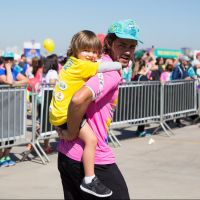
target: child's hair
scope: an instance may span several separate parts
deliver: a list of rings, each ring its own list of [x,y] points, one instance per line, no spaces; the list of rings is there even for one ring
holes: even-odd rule
[[[74,35],[71,41],[71,43],[67,52],[67,55],[68,57],[71,56],[77,57],[79,52],[86,50],[98,51],[97,52],[99,57],[101,54],[102,50],[102,46],[100,41],[94,32],[88,30],[84,30],[79,32]]]

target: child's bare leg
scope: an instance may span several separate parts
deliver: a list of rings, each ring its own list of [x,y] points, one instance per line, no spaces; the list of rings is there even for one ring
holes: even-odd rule
[[[81,190],[95,196],[102,197],[107,197],[112,195],[112,191],[104,185],[101,182],[95,175],[94,172],[94,162],[96,147],[97,143],[97,139],[95,134],[87,123],[80,129],[79,136],[79,138],[82,139],[85,144],[84,151],[83,149],[83,154],[82,158],[84,167],[85,175],[85,176],[80,186]]]
[[[79,137],[85,144],[85,145],[82,158],[84,167],[85,177],[87,180],[87,176],[88,177],[94,178],[94,163],[96,147],[97,143],[97,139],[95,134],[91,128],[86,122],[85,125],[81,128],[79,133]]]

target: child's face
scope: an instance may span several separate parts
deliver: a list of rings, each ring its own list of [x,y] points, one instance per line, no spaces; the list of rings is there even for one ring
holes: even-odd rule
[[[84,50],[78,53],[78,59],[81,59],[82,60],[95,62],[96,61],[98,57],[98,53],[96,51],[88,50]]]

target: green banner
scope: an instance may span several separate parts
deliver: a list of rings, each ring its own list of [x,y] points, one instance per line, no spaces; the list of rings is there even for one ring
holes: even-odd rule
[[[154,49],[154,54],[156,57],[169,58],[176,58],[181,54],[183,54],[183,51],[182,50],[178,50],[168,49],[167,49],[158,48]]]

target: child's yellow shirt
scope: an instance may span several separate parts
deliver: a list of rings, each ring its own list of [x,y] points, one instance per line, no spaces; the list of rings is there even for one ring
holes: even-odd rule
[[[63,124],[67,122],[67,117],[68,107],[72,97],[76,91],[78,91],[90,77],[94,76],[97,72],[99,65],[100,64],[96,62],[86,61],[81,60],[74,57],[70,57],[59,73],[59,78],[57,83],[54,89],[52,99],[50,104],[49,113],[49,119],[51,124],[55,126],[58,126]]]

